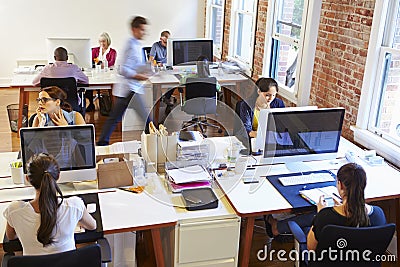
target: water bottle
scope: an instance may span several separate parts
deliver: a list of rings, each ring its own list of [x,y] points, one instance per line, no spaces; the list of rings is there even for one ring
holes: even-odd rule
[[[104,63],[104,71],[107,72],[108,70],[108,62],[106,58],[105,57],[103,61]]]
[[[140,186],[144,186],[147,184],[145,176],[145,166],[144,159],[140,157],[133,163],[133,173],[135,185]]]
[[[223,76],[222,62],[220,61],[218,64],[218,76]]]

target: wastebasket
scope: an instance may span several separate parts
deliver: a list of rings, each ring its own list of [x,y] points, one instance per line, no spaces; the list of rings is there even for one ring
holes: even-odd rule
[[[9,119],[10,127],[12,132],[18,132],[18,120],[19,104],[9,104],[11,105],[7,105],[7,110]],[[28,106],[26,103],[23,108],[23,112],[22,127],[27,127]]]

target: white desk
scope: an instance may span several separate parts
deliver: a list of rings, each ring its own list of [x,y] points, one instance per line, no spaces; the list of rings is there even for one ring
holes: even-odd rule
[[[40,88],[32,85],[32,81],[37,74],[14,74],[10,86],[12,88],[19,88],[20,92],[19,97],[19,102],[18,129],[20,129],[22,125],[22,118],[23,108],[25,104],[28,105],[29,103],[29,92],[37,92]],[[89,81],[89,86],[85,89],[92,90],[99,90],[106,89],[111,90],[114,83],[116,79],[114,72],[102,72],[98,73],[93,73],[93,75],[88,75]]]
[[[217,178],[217,182],[225,193],[229,201],[237,214],[246,220],[244,239],[241,248],[241,261],[240,266],[248,266],[255,218],[262,215],[292,211],[293,208],[265,177],[257,184],[245,184],[240,181],[239,177],[235,176],[233,177],[223,177]],[[367,201],[400,199],[400,173],[387,165],[378,167],[371,167],[360,159],[356,162],[360,164],[365,168],[367,175],[367,186],[365,190],[365,194]],[[336,172],[343,164],[348,163],[346,159],[308,162],[306,163],[312,170],[330,169]],[[271,166],[259,166],[256,171],[256,175],[272,175],[290,173],[283,164],[278,164]],[[338,155],[341,156],[347,151],[354,151],[359,153],[362,150],[345,139],[341,138]],[[400,233],[400,210],[399,205],[396,205],[397,223],[396,221],[397,233]],[[400,248],[399,237],[398,239],[398,251]]]

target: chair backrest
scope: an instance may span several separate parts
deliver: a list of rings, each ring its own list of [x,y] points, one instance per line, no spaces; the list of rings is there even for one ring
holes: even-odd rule
[[[41,88],[43,88],[51,86],[56,86],[60,88],[66,92],[67,94],[67,102],[71,105],[73,110],[80,112],[81,112],[81,108],[79,105],[77,83],[74,77],[68,77],[66,78],[41,78],[40,83]]]
[[[389,244],[393,237],[395,230],[395,224],[386,224],[386,225],[371,227],[348,227],[333,225],[327,225],[322,229],[316,250],[316,258],[320,257],[322,259],[314,262],[311,254],[310,256],[310,266],[363,266],[373,267],[374,266],[381,266],[380,256],[384,255]],[[329,251],[331,251],[331,256],[329,256]],[[337,256],[337,258],[331,257],[333,256]]]
[[[186,85],[185,83],[186,88],[185,95],[187,100],[195,98],[204,97],[212,98],[216,97],[217,87],[216,88],[217,81],[215,77],[196,78],[192,78],[190,77],[186,79]]]
[[[186,99],[184,104],[182,105],[182,109],[185,113],[199,116],[209,114],[216,114],[217,106],[217,91],[216,82],[217,82],[215,77],[208,77],[204,78],[187,78],[185,86],[186,86],[185,95]]]
[[[143,52],[144,58],[146,61],[149,60],[150,53],[151,49],[151,47],[144,47],[142,48]]]
[[[65,252],[58,253],[46,255],[28,256],[16,256],[9,258],[7,265],[9,267],[39,267],[46,266],[69,267],[101,267],[101,254],[100,247],[96,244],[92,245],[86,246],[78,249]]]

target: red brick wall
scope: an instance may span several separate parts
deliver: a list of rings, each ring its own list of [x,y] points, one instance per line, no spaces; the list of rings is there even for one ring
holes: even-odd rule
[[[228,54],[229,48],[230,28],[231,14],[232,4],[232,0],[225,0],[224,17],[224,32],[222,50],[222,60],[225,60]]]
[[[346,138],[353,139],[353,135],[350,126],[355,125],[357,116],[362,84],[369,40],[371,29],[373,11],[375,0],[359,1],[355,0],[343,1],[323,0],[321,14],[312,82],[310,100],[310,105],[317,105],[321,107],[335,107],[340,106],[346,109],[345,119],[343,127],[343,134]]]
[[[310,104],[322,107],[344,107],[346,111],[343,134],[346,138],[353,139],[353,135],[350,129],[350,125],[355,125],[357,116],[369,38],[371,30],[372,18],[375,0],[323,0],[316,51],[316,56],[312,80],[310,100]],[[265,40],[265,28],[268,5],[268,0],[258,0],[258,7],[257,24],[253,68],[253,77],[257,78],[262,72]],[[229,44],[229,32],[232,0],[225,0],[225,19],[223,49],[223,59],[227,57]]]

